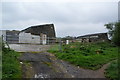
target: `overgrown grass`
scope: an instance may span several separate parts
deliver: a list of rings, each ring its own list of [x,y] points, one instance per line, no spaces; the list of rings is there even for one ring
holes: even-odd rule
[[[118,80],[118,63],[119,62],[115,61],[111,63],[106,70],[106,77],[110,79],[111,80]]]
[[[114,45],[111,44],[107,42],[99,42],[95,43],[74,43],[67,45],[62,45],[62,52],[59,52],[58,48],[57,50],[50,49],[48,52],[54,53],[59,59],[62,59],[70,62],[71,63],[81,67],[90,69],[95,70],[100,68],[101,66],[102,68],[102,65],[112,60],[117,59],[118,48]]]
[[[20,55],[19,53],[14,51],[15,50],[11,50],[7,48],[3,47],[2,52],[2,78],[21,78],[22,72],[21,71],[21,67],[20,63],[18,59]]]

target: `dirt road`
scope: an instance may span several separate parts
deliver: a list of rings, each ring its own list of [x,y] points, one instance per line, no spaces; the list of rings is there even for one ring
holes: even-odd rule
[[[57,59],[56,58],[53,54],[47,52],[41,53],[26,53],[28,52],[24,53],[23,54],[20,58],[20,59],[22,66],[23,74],[23,78],[105,78],[104,75],[104,70],[107,66],[109,64],[104,65],[101,69],[93,71],[94,70],[85,69],[75,66],[65,61],[64,61]]]
[[[75,66],[65,61],[60,60],[56,58],[53,54],[46,52],[50,47],[50,45],[39,45],[23,44],[10,44],[10,48],[14,50],[19,52],[23,52],[21,57],[20,58],[20,62],[22,65],[22,70],[23,76],[21,77],[26,78],[102,78],[106,79],[104,75],[104,70],[109,64],[109,63],[104,65],[103,67],[98,70],[92,71],[94,70],[85,69]]]
[[[23,78],[59,78],[66,77],[70,77],[70,75],[68,74],[66,74],[66,72],[62,70],[59,66],[60,65],[56,65],[55,61],[51,59],[53,57],[49,56],[49,53],[23,53],[22,58],[21,56],[20,60],[23,64],[22,63],[23,68],[23,72],[25,72],[23,76]],[[33,75],[29,76],[28,77],[29,73],[28,75],[29,68],[27,72],[27,69],[28,67],[32,68],[32,73],[31,74]],[[26,63],[26,62],[32,64],[30,65],[25,67]]]

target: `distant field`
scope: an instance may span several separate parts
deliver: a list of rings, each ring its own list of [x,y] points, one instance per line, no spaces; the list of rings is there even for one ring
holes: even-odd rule
[[[70,62],[71,63],[81,67],[84,68],[95,70],[100,68],[101,67],[103,66],[101,65],[108,63],[110,61],[117,59],[118,49],[116,46],[111,44],[107,42],[97,42],[95,43],[72,43],[68,45],[62,45],[62,52],[59,51],[59,47],[60,49],[59,45],[56,45],[51,48],[48,52],[54,53],[59,59],[62,59]]]

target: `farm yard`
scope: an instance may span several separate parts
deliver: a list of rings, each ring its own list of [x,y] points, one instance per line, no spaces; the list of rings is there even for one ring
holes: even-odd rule
[[[2,18],[2,23],[0,31],[0,79],[11,80],[22,80],[26,79],[30,80],[48,79],[59,79],[57,80],[66,79],[79,79],[94,80],[98,79],[103,80],[101,79],[108,80],[120,80],[120,75],[119,77],[120,71],[120,31],[120,2],[116,0],[104,2],[105,0],[101,1],[101,0],[96,1],[92,0],[92,1],[85,0],[81,1],[77,0],[73,1],[64,1],[60,0],[59,2],[53,1],[42,1],[35,0],[29,1],[24,0],[25,2],[21,1],[17,2],[11,1],[6,2],[2,0],[1,5],[3,15]]]
[[[64,44],[61,46],[62,50],[60,52],[60,46],[58,45],[51,45],[51,48],[47,49],[47,52],[43,51],[41,52],[37,51],[39,52],[17,52],[13,50],[11,50],[7,48],[3,48],[3,63],[2,68],[3,66],[3,72],[2,77],[5,78],[46,78],[105,78],[105,76],[108,78],[112,79],[116,79],[117,77],[117,66],[115,61],[117,61],[117,50],[118,48],[114,45],[110,44],[106,42],[99,42],[95,43],[73,43],[67,44],[69,45]],[[113,63],[110,65],[111,61]],[[114,67],[114,71],[112,70]],[[31,74],[28,73],[30,72]],[[11,58],[12,56],[12,60]],[[106,68],[106,72],[105,70]],[[11,63],[13,64],[10,64]],[[12,67],[9,67],[10,66]]]
[[[81,36],[77,38],[74,37],[58,38],[51,39],[46,37],[46,40],[43,40],[43,42],[46,41],[45,44],[27,43],[28,42],[22,43],[6,43],[4,42],[5,45],[2,45],[2,54],[3,52],[2,59],[2,67],[3,71],[2,76],[4,78],[103,78],[107,79],[106,78],[117,80],[118,78],[118,63],[117,65],[118,57],[118,46],[115,44],[110,40],[108,40],[107,35],[106,33],[98,33],[99,34],[96,34]],[[32,35],[31,40],[34,40],[33,36]],[[4,36],[1,37],[4,39]],[[104,36],[103,34],[104,34],[106,35]]]

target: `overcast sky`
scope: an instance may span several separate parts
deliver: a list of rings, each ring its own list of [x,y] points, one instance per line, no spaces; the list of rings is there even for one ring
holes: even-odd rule
[[[59,2],[61,3],[57,2],[2,2],[2,25],[1,29],[8,30],[21,30],[31,26],[37,25],[48,24],[53,23],[55,27],[57,37],[72,36],[77,36],[87,34],[106,32],[108,31],[105,28],[104,24],[110,22],[114,22],[118,20],[118,3],[116,2]]]

